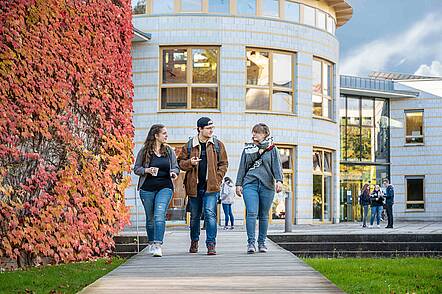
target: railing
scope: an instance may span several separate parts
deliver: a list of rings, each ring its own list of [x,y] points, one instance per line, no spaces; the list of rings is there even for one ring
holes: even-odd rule
[[[394,86],[394,82],[391,80],[386,80],[367,78],[363,78],[351,76],[341,75],[340,78],[340,87],[343,88],[362,89],[367,90],[371,90],[387,92],[395,92]]]

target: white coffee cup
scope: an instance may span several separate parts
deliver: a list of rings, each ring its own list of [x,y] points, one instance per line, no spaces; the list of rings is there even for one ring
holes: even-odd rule
[[[152,172],[152,176],[157,176],[158,174],[159,168],[155,167],[151,167]]]

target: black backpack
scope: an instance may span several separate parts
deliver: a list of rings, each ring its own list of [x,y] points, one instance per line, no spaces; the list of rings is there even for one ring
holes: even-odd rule
[[[213,136],[214,147],[217,154],[217,160],[219,163],[220,159],[220,146],[219,141],[216,136]],[[190,137],[187,143],[187,151],[188,159],[190,159],[190,155],[192,147],[193,139],[193,137]]]

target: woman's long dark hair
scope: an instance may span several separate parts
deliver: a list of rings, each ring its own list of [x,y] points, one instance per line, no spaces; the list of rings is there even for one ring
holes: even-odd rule
[[[365,195],[370,195],[370,190],[367,191],[367,187],[371,186],[367,183],[365,184],[364,185],[362,189],[362,194]]]
[[[154,154],[155,147],[156,141],[155,135],[160,134],[162,130],[165,126],[161,124],[156,124],[152,125],[149,131],[143,146],[143,162],[145,163],[149,163],[152,155]],[[166,146],[165,144],[161,144],[160,150],[160,154],[163,156],[167,156],[167,151]]]

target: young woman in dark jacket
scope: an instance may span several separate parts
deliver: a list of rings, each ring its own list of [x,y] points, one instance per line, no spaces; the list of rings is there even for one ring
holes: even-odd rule
[[[165,218],[167,210],[173,194],[173,184],[172,180],[176,179],[179,173],[179,169],[175,153],[171,147],[166,144],[168,137],[167,130],[164,125],[156,124],[151,127],[146,139],[144,145],[138,153],[134,167],[135,174],[139,176],[138,187],[137,187],[140,192],[140,196],[146,215],[146,227],[149,243],[149,253],[156,257],[162,257],[162,247],[165,230]]]
[[[368,212],[368,207],[370,203],[370,186],[367,182],[363,187],[361,191],[361,193],[359,197],[359,203],[363,208],[363,216],[362,223],[363,221],[362,227],[366,228],[366,223]]]
[[[380,228],[380,220],[384,202],[384,199],[382,191],[379,185],[376,185],[375,188],[370,197],[371,212],[370,227],[374,226],[373,225],[374,219],[376,215],[377,228]]]

